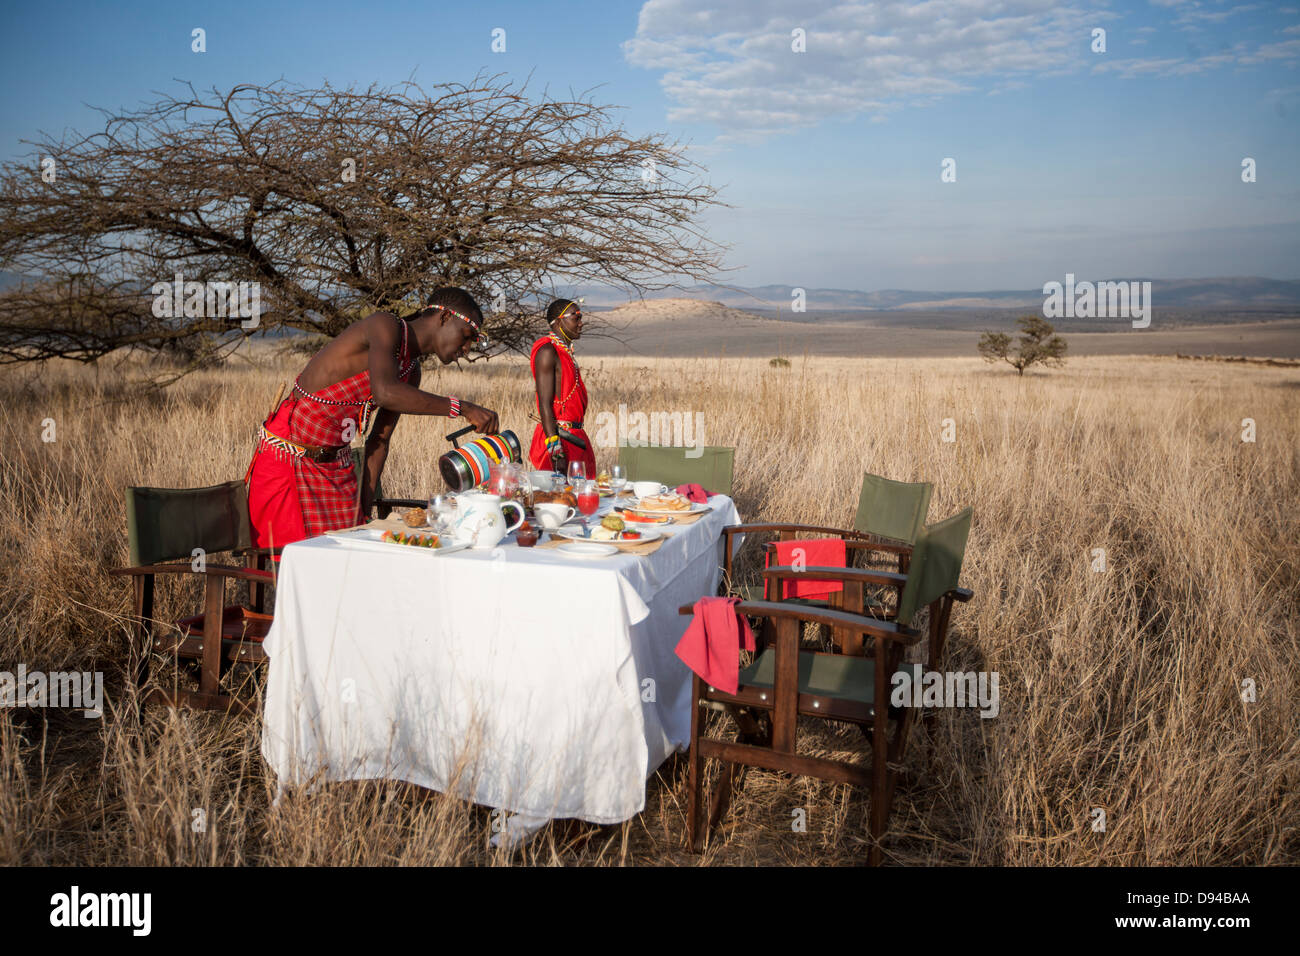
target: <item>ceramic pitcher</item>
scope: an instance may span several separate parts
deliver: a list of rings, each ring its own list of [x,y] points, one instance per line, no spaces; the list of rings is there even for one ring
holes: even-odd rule
[[[524,519],[524,508],[515,501],[502,501],[501,496],[479,492],[465,492],[458,496],[457,517],[452,539],[457,543],[465,543],[476,549],[493,548],[509,533],[519,527]],[[518,511],[518,518],[508,526],[503,512],[507,507]]]

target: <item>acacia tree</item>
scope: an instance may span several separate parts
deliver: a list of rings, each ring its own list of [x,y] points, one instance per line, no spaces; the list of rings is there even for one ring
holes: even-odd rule
[[[1022,331],[1017,350],[1012,351],[1012,338],[1005,333],[983,333],[977,347],[982,357],[990,363],[1005,361],[1023,375],[1025,369],[1035,364],[1042,364],[1049,367],[1060,367],[1064,365],[1067,342],[1055,333],[1054,327],[1044,319],[1036,315],[1026,315],[1016,320]]]
[[[252,332],[225,318],[208,315],[157,316],[150,287],[181,274],[186,282],[259,284],[262,330],[288,327],[332,336],[375,307],[409,312],[439,285],[464,286],[483,307],[494,350],[523,348],[541,323],[537,310],[559,284],[600,283],[638,295],[685,280],[706,281],[718,271],[722,250],[695,225],[699,212],[720,202],[681,146],[658,135],[632,137],[585,94],[568,99],[535,98],[501,78],[481,76],[468,85],[444,84],[427,91],[411,83],[384,89],[306,89],[281,83],[165,98],[133,112],[109,114],[101,132],[35,140],[31,160],[0,166],[0,267],[24,278],[0,296],[0,363],[61,357],[90,361],[119,348],[190,348],[215,337],[234,344]]]

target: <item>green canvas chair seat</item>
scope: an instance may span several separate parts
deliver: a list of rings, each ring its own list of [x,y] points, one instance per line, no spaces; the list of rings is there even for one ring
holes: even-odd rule
[[[673,488],[683,484],[700,484],[707,492],[733,495],[734,447],[706,446],[701,449],[674,447],[622,445],[619,449],[619,463],[625,467],[630,481],[656,481]],[[700,452],[696,457],[688,457],[687,453]]]
[[[810,653],[804,652],[798,656],[798,686],[800,694],[853,702],[865,705],[873,713],[875,693],[875,662],[873,658],[834,654]],[[739,682],[742,686],[768,688],[774,687],[776,649],[770,648],[761,653],[752,663],[740,671]]]

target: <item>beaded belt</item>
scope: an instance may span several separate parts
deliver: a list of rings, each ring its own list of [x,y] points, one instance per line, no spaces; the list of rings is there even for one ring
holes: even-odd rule
[[[270,445],[296,458],[306,458],[318,463],[324,463],[338,460],[350,453],[350,445],[345,445],[329,447],[311,446],[306,446],[295,443],[276,435],[263,426],[260,430],[260,438]]]
[[[583,421],[578,421],[576,422],[557,420],[557,426],[563,428],[567,431],[571,432],[583,429]]]

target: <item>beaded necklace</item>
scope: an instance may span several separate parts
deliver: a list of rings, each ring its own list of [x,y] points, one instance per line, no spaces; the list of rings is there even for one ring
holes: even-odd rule
[[[361,405],[361,420],[359,424],[359,434],[364,434],[371,415],[376,406],[373,397],[369,397],[362,402],[325,399],[314,394],[306,392],[295,378],[293,389],[303,397],[320,404],[338,407],[356,406]],[[418,361],[418,357],[408,357],[407,362],[399,367],[398,378],[404,380],[412,370]],[[406,320],[399,318],[402,323],[402,342],[399,348],[399,355],[407,350],[408,326]]]
[[[569,356],[574,368],[574,382],[567,396],[559,403],[559,407],[564,407],[575,392],[581,380],[581,374],[571,345],[564,341],[552,331],[547,337],[554,346]]]

